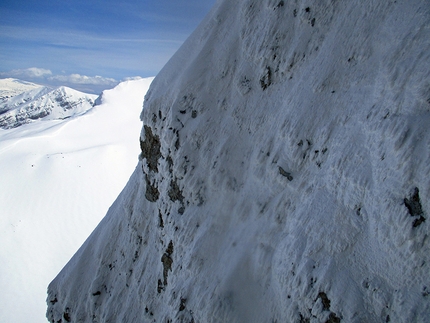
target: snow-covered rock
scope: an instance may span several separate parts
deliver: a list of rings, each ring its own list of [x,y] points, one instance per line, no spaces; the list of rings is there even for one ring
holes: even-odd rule
[[[153,78],[123,82],[113,89],[104,91],[97,105],[86,113],[61,120],[40,120],[8,130],[0,129],[0,288],[0,323],[46,322],[46,286],[72,256],[103,217],[128,180],[134,169],[140,151],[138,138],[143,123],[139,120],[144,96]]]
[[[5,98],[0,102],[0,128],[7,129],[14,128],[31,122],[39,119],[48,120],[69,118],[72,116],[84,113],[93,107],[94,103],[98,95],[87,94],[67,87],[59,87],[55,89],[47,87],[39,87],[11,97]]]
[[[430,242],[429,236],[430,194],[430,49],[429,8],[427,0],[329,1],[219,0],[209,15],[157,76],[146,96],[142,115],[141,156],[134,174],[105,217],[79,250],[49,286],[47,318],[52,322],[404,322],[427,322],[430,315]]]

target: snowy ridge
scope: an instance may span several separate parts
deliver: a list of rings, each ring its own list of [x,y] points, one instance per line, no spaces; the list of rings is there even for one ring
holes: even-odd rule
[[[0,79],[0,102],[4,100],[5,99],[18,95],[24,92],[43,87],[44,86],[33,83],[16,79],[10,78],[6,78],[4,79]]]
[[[0,104],[0,128],[7,129],[14,128],[31,122],[38,119],[48,120],[68,118],[72,116],[81,114],[92,108],[97,96],[80,92],[67,87],[61,87],[54,89],[47,87],[40,87],[19,94],[15,96],[4,99]]]
[[[106,213],[109,207],[124,187],[136,166],[136,160],[139,153],[139,135],[142,125],[139,119],[144,96],[153,78],[123,82],[113,89],[104,91],[99,104],[84,114],[61,120],[40,120],[11,129],[0,131],[0,247],[0,304],[0,322],[22,323],[27,322],[46,322],[46,286],[76,251]]]
[[[429,227],[430,205],[430,93],[429,89],[430,51],[429,9],[427,1],[324,1],[308,3],[301,1],[220,0],[205,20],[154,80],[146,96],[142,114],[141,155],[138,166],[127,185],[98,227],[49,286],[47,316],[50,322],[263,322],[426,322],[430,316],[430,253]]]

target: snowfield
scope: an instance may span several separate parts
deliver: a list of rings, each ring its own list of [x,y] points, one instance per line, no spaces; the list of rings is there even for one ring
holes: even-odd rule
[[[82,114],[78,107],[70,118],[61,120],[38,120],[7,131],[0,128],[0,214],[0,283],[1,295],[0,322],[46,322],[46,287],[55,275],[80,246],[102,218],[133,172],[139,152],[139,135],[142,124],[139,119],[144,95],[153,79],[149,78],[121,83],[115,89],[104,91],[97,105]]]
[[[430,126],[430,12],[427,0],[329,1],[219,0],[204,21],[156,77],[146,95],[142,114],[141,155],[133,175],[104,218],[82,246],[49,286],[47,316],[50,322],[339,322],[427,322],[430,315]],[[71,237],[66,228],[51,228],[50,234]]]

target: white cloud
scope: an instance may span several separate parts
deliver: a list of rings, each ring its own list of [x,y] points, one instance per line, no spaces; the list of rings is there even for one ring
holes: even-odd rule
[[[0,72],[0,78],[14,78],[26,81],[34,82],[40,84],[53,87],[60,86],[67,86],[83,92],[92,93],[98,93],[106,89],[115,87],[120,82],[115,79],[101,76],[90,76],[78,74],[54,74],[48,69],[32,67],[27,69],[18,69],[5,72]],[[136,79],[132,77],[128,79]]]
[[[107,78],[100,76],[94,76],[94,77],[77,74],[72,74],[70,75],[56,75],[49,77],[48,78],[49,81],[64,82],[64,83],[77,84],[100,85],[105,85],[110,86],[118,83],[119,82],[112,78]]]
[[[131,77],[126,77],[121,81],[126,81],[139,80],[143,78],[140,76],[135,76]]]
[[[22,69],[18,69],[12,70],[8,72],[1,72],[0,75],[3,77],[24,78],[43,78],[47,76],[52,75],[51,71],[47,69],[41,68],[31,67],[33,68]]]

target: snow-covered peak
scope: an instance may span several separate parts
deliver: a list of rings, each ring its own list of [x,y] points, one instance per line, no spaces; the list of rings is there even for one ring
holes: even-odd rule
[[[154,80],[146,96],[142,115],[141,158],[131,179],[98,227],[49,286],[47,318],[51,321],[98,322],[426,322],[430,316],[430,246],[429,233],[430,199],[430,96],[429,87],[430,19],[427,0],[327,1],[219,0],[211,13]]]
[[[38,87],[21,93],[15,96],[3,99],[0,103],[0,128],[7,129],[14,128],[38,119],[49,120],[58,119],[62,119],[81,114],[92,108],[97,96],[80,92],[70,88],[62,86],[55,89],[47,87]]]
[[[12,97],[20,94],[24,92],[43,87],[44,86],[40,85],[34,83],[16,79],[12,78],[6,78],[4,79],[0,79],[0,102],[4,99]]]
[[[152,82],[153,78],[154,77],[146,78],[135,77],[135,78],[121,82],[111,89],[104,90],[95,101],[94,105],[96,106],[105,103],[105,102],[118,101],[124,91],[131,91],[131,89],[138,89],[139,84],[143,82],[144,84]]]

